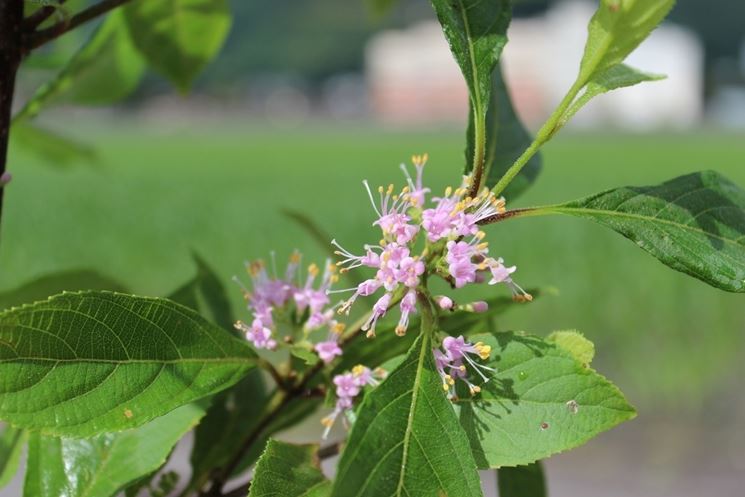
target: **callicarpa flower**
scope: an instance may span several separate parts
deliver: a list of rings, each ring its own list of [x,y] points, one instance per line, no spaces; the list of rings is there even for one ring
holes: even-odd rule
[[[473,356],[486,360],[490,357],[491,347],[480,342],[473,344],[466,342],[463,336],[455,337],[450,336],[443,339],[442,350],[437,349],[433,351],[437,370],[443,381],[443,388],[448,394],[449,398],[455,398],[455,380],[462,380],[468,387],[472,396],[481,391],[481,387],[473,383],[467,378],[468,371],[467,364],[480,376],[485,384],[489,379],[484,372],[495,372],[493,368],[477,363]]]
[[[486,274],[491,273],[489,284],[504,283],[510,288],[516,301],[529,301],[533,298],[511,279],[516,267],[505,267],[503,259],[490,257],[488,242],[483,241],[485,234],[478,229],[478,222],[505,213],[505,200],[497,197],[487,188],[474,197],[469,196],[470,176],[465,176],[458,189],[447,188],[442,197],[433,197],[428,206],[427,197],[431,190],[423,185],[423,172],[427,159],[427,154],[411,158],[417,174],[413,178],[402,164],[408,184],[396,194],[393,184],[385,188],[379,186],[377,201],[367,182],[363,181],[377,218],[371,225],[381,228],[382,238],[378,244],[363,245],[364,254],[358,255],[344,248],[335,240],[331,240],[342,260],[338,264],[343,272],[360,267],[368,267],[375,270],[375,276],[362,282],[356,287],[334,292],[352,292],[351,296],[340,305],[339,312],[348,314],[355,301],[360,297],[370,297],[382,289],[383,293],[375,302],[369,318],[363,327],[369,337],[374,336],[376,324],[388,311],[391,306],[398,304],[401,316],[395,333],[405,335],[411,314],[416,312],[417,292],[425,273],[438,275],[445,278],[456,288],[486,280]],[[454,308],[451,298],[443,297],[437,303],[443,309]],[[477,311],[482,312],[486,310],[480,303]]]
[[[337,375],[333,378],[337,400],[334,409],[331,414],[321,420],[322,423],[326,428],[323,435],[324,440],[328,436],[329,432],[340,415],[344,415],[343,419],[346,425],[354,421],[352,409],[354,405],[354,400],[359,394],[365,386],[377,386],[380,380],[384,379],[386,375],[385,371],[379,368],[373,371],[366,367],[361,365],[357,365],[349,372],[343,374]]]
[[[342,353],[337,344],[338,337],[345,327],[334,319],[333,308],[329,306],[328,292],[338,279],[335,266],[327,261],[320,283],[316,286],[316,280],[320,273],[319,267],[312,263],[308,268],[308,273],[304,284],[300,280],[299,269],[301,257],[296,251],[291,257],[283,276],[278,276],[272,253],[273,271],[271,276],[262,260],[246,264],[247,272],[251,280],[252,292],[237,277],[233,279],[243,288],[248,308],[252,313],[253,318],[250,324],[239,321],[235,324],[236,329],[244,333],[247,339],[258,349],[273,349],[277,347],[276,331],[278,314],[284,320],[288,319],[294,306],[295,321],[291,324],[298,324],[297,320],[307,315],[307,319],[302,322],[302,330],[307,334],[324,326],[328,326],[330,332],[327,340],[316,345],[315,349],[321,359],[328,362]]]

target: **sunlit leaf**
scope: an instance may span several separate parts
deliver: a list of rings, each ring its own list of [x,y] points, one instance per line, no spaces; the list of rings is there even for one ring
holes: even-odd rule
[[[604,93],[621,88],[634,86],[641,83],[646,82],[658,81],[664,79],[665,75],[660,75],[645,73],[627,65],[623,64],[618,64],[608,68],[591,79],[587,85],[582,95],[577,98],[568,109],[562,118],[560,126],[570,119],[585,105],[595,97]]]
[[[195,78],[216,55],[222,46],[231,25],[230,11],[226,0],[135,0],[126,6],[124,10],[134,42],[153,68],[167,78],[182,91],[187,91]]]
[[[44,276],[24,284],[16,288],[0,293],[0,309],[5,309],[25,303],[46,299],[49,295],[53,295],[67,291],[92,290],[106,290],[120,292],[127,292],[125,288],[118,282],[93,270],[71,270]]]
[[[24,497],[112,497],[130,483],[145,475],[152,473],[163,465],[175,445],[199,420],[204,414],[204,409],[196,404],[190,404],[181,407],[140,427],[122,432],[102,434],[92,438],[82,439],[58,438],[31,433],[24,491]]]
[[[11,126],[10,138],[12,147],[17,146],[41,158],[48,164],[55,166],[70,166],[77,163],[95,163],[97,159],[96,151],[91,146],[60,135],[25,121],[18,121]]]
[[[580,69],[580,81],[588,82],[611,67],[619,64],[659,25],[675,4],[675,0],[600,0],[599,6],[588,27],[588,37]]]
[[[551,207],[535,209],[535,213],[561,213],[593,220],[616,231],[633,241],[640,247],[673,269],[686,273],[718,288],[733,292],[745,292],[745,191],[715,171],[705,171],[682,176],[656,186],[616,188],[579,200]]]
[[[325,478],[321,471],[317,453],[318,445],[294,445],[270,439],[257,465],[254,478],[250,487],[249,497],[326,497],[330,495],[331,482]]]
[[[59,73],[56,77],[39,88],[15,117],[16,121],[32,119],[45,107],[53,103],[68,102],[90,105],[101,105],[118,101],[130,94],[138,85],[144,73],[146,63],[133,45],[122,12],[117,10],[108,15],[106,19],[94,32],[90,38]]]
[[[240,379],[254,366],[254,352],[247,344],[205,320],[193,311],[164,299],[145,298],[106,292],[81,292],[58,295],[46,301],[15,308],[0,313],[0,418],[20,427],[39,430],[49,435],[83,437],[137,427],[182,405],[226,388]]]
[[[341,457],[332,495],[336,497],[370,497],[389,496],[428,497],[447,495],[463,497],[482,496],[478,474],[466,437],[459,425],[451,404],[442,390],[441,379],[435,368],[431,342],[427,334],[421,334],[402,363],[394,370],[382,384],[366,395]]]
[[[456,402],[460,421],[469,437],[476,461],[480,468],[525,465],[559,452],[581,445],[598,434],[634,417],[635,411],[615,386],[560,347],[536,337],[512,333],[498,333],[491,335],[474,335],[470,340],[482,342],[492,347],[491,359],[486,363],[496,371],[490,381],[481,385],[481,392],[475,396],[463,395]]]

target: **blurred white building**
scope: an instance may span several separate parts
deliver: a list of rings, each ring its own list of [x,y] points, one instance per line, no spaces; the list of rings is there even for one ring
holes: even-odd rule
[[[382,120],[397,122],[466,122],[468,91],[436,21],[414,25],[407,30],[383,32],[370,41],[366,56],[366,73],[373,113]],[[627,60],[628,64],[648,72],[667,74],[669,79],[619,90],[597,98],[576,116],[573,126],[594,126],[601,122],[621,127],[646,128],[663,127],[687,127],[699,122],[703,113],[703,49],[695,34],[681,27],[667,23],[655,31]],[[586,38],[587,24],[595,9],[596,2],[573,0],[558,4],[541,17],[513,20],[508,35],[510,40],[503,55],[505,74],[519,113],[531,124],[540,124],[561,99],[576,77]]]

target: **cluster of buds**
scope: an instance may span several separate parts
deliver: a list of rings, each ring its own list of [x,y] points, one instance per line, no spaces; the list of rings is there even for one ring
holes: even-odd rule
[[[284,274],[280,277],[274,267],[271,276],[262,260],[245,264],[251,282],[252,291],[237,278],[233,278],[241,287],[253,318],[250,324],[239,321],[235,324],[236,329],[244,333],[247,339],[258,349],[275,349],[277,345],[277,327],[275,322],[278,313],[286,317],[294,306],[296,320],[308,315],[301,326],[306,334],[325,326],[329,327],[329,336],[327,340],[316,345],[316,351],[325,362],[342,353],[337,344],[339,335],[343,332],[345,326],[335,320],[328,293],[335,282],[339,281],[335,266],[327,261],[320,283],[316,286],[316,280],[321,273],[319,268],[314,263],[308,267],[306,280],[302,282],[299,272],[301,257],[296,251],[291,257]]]
[[[354,400],[360,393],[365,386],[377,386],[380,380],[384,379],[386,372],[379,368],[373,371],[363,365],[357,365],[349,372],[335,376],[333,380],[337,400],[334,409],[330,415],[322,419],[322,423],[326,428],[322,437],[325,439],[338,418],[341,417],[345,424],[353,422],[353,412]]]
[[[483,360],[488,360],[491,353],[491,347],[480,342],[474,344],[466,342],[463,336],[455,337],[450,336],[443,339],[442,350],[436,348],[433,352],[437,370],[443,381],[443,388],[451,399],[456,395],[456,380],[462,380],[467,386],[472,396],[481,391],[481,387],[471,382],[468,378],[468,370],[467,365],[478,374],[485,384],[489,379],[487,374],[495,371],[494,369],[477,362],[476,358]]]
[[[427,195],[431,190],[423,186],[422,178],[427,155],[412,157],[416,174],[413,178],[402,164],[408,184],[396,194],[393,185],[378,188],[378,201],[366,181],[364,183],[377,218],[372,225],[381,228],[382,238],[378,245],[364,245],[364,255],[357,255],[341,247],[336,240],[332,241],[342,259],[338,264],[344,272],[361,266],[375,269],[375,276],[361,283],[356,287],[335,292],[354,292],[339,308],[339,313],[348,313],[357,298],[371,296],[383,288],[384,293],[376,300],[370,317],[363,327],[371,338],[375,333],[375,325],[398,300],[401,315],[396,331],[399,335],[405,334],[410,316],[416,309],[416,291],[427,268],[448,280],[457,289],[469,284],[486,281],[486,275],[490,275],[489,284],[505,283],[518,301],[529,301],[533,298],[513,281],[511,276],[517,268],[505,266],[503,259],[490,257],[488,243],[483,240],[485,235],[478,227],[480,222],[505,213],[505,200],[497,197],[486,187],[476,196],[469,196],[470,176],[466,176],[458,189],[447,188],[443,196],[431,198],[432,205],[427,206]],[[415,246],[420,235],[425,239],[424,248],[417,256]]]

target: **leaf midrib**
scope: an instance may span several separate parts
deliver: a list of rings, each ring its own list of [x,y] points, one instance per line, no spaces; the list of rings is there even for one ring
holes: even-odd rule
[[[108,359],[86,358],[60,358],[60,359],[45,357],[15,357],[17,358],[0,359],[0,364],[7,363],[27,361],[65,363],[85,363],[108,364],[124,365],[131,364],[170,364],[193,363],[203,364],[220,363],[243,363],[250,364],[254,362],[254,358],[246,357],[197,358],[161,359],[128,359],[124,360]]]
[[[576,213],[582,213],[600,216],[608,216],[623,217],[640,220],[652,223],[666,224],[672,226],[708,237],[715,238],[726,243],[735,244],[736,246],[745,248],[745,244],[737,241],[739,239],[730,239],[717,234],[708,232],[702,229],[679,223],[667,219],[647,216],[620,211],[558,206],[545,209],[548,212],[553,212],[572,215]]]
[[[413,421],[418,399],[422,371],[424,370],[424,362],[426,355],[429,350],[428,343],[430,338],[425,332],[421,343],[419,357],[417,363],[417,369],[412,390],[412,398],[411,405],[408,416],[407,425],[404,433],[402,462],[399,479],[395,495],[401,496],[405,477],[408,451],[413,430]]]
[[[469,19],[466,13],[466,9],[462,0],[458,0],[458,4],[460,8],[462,21],[463,21],[471,68],[472,76],[471,84],[473,89],[474,106],[478,113],[478,115],[483,115],[483,106],[478,85],[479,74],[475,58],[475,52],[469,24]]]

